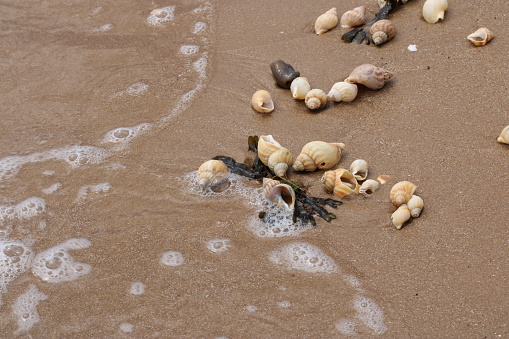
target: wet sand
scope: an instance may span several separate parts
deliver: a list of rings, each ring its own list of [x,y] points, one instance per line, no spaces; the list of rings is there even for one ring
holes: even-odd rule
[[[214,1],[209,40],[202,49],[208,51],[207,81],[186,110],[162,123],[184,92],[193,87],[193,74],[179,77],[190,64],[175,54],[190,28],[184,25],[194,7],[183,3],[127,7],[131,22],[110,3],[100,15],[118,25],[113,32],[97,36],[88,33],[102,21],[94,21],[84,28],[63,14],[90,13],[95,6],[57,5],[29,3],[2,6],[3,17],[20,13],[31,4],[39,15],[7,21],[2,39],[6,47],[2,60],[2,114],[0,156],[24,155],[70,145],[101,145],[102,135],[115,128],[148,122],[158,126],[134,140],[124,152],[117,153],[98,165],[87,165],[74,169],[59,160],[28,164],[15,176],[1,182],[1,204],[15,204],[31,196],[41,196],[41,190],[58,181],[63,188],[45,196],[47,212],[28,221],[13,221],[12,239],[27,242],[36,253],[72,238],[87,238],[93,246],[71,253],[77,261],[92,265],[92,272],[76,281],[50,284],[26,272],[8,285],[0,311],[1,337],[55,338],[60,337],[220,337],[237,338],[344,337],[335,326],[339,320],[356,318],[353,302],[359,294],[373,300],[383,311],[386,330],[378,332],[361,323],[354,332],[361,337],[414,338],[496,337],[508,335],[506,314],[509,307],[504,291],[508,290],[507,225],[509,218],[509,148],[495,141],[508,120],[506,28],[509,5],[501,2],[464,3],[451,1],[444,22],[432,25],[420,19],[423,1],[413,0],[390,16],[398,30],[394,40],[381,47],[342,43],[339,27],[319,37],[311,31],[316,17],[334,5],[341,13],[360,4],[351,0],[338,4],[300,1],[291,5],[262,0],[257,3]],[[296,156],[303,145],[314,139],[347,144],[339,166],[347,168],[354,159],[363,158],[370,164],[370,178],[389,174],[391,179],[369,198],[349,195],[334,212],[338,218],[330,223],[319,220],[317,226],[295,237],[259,238],[246,228],[256,211],[239,195],[204,197],[192,193],[183,178],[215,155],[228,155],[241,162],[248,157],[247,136],[271,134]],[[360,88],[357,99],[313,113],[274,84],[268,64],[279,58],[290,63],[317,88],[328,89],[360,64],[371,63],[396,73],[394,79],[378,92]],[[313,273],[286,269],[268,260],[270,252],[297,240],[317,246],[336,262],[341,274]],[[391,186],[400,180],[412,180],[426,205],[423,214],[398,231],[389,222],[394,208],[388,197]],[[41,319],[28,333],[19,332],[10,305],[32,284],[49,297],[37,306]],[[177,5],[176,34],[163,29],[155,32],[142,21],[154,7]],[[250,109],[251,95],[260,88],[270,91],[277,107],[271,115],[261,115]],[[290,177],[305,183],[314,196],[328,197],[319,181],[323,171],[307,174],[289,173]],[[482,48],[472,46],[465,37],[485,25],[497,35],[494,40]],[[81,186],[109,182],[112,188],[107,193],[90,193],[84,201],[75,201]],[[159,262],[163,251],[180,251],[187,260],[181,267],[166,267]],[[150,85],[148,92],[138,96],[111,97],[137,81]],[[230,239],[231,248],[216,254],[205,247],[210,239]],[[130,284],[140,281],[147,287],[140,297],[129,293]],[[118,328],[122,322],[135,325],[131,335]],[[375,1],[365,2],[370,18],[377,10]],[[362,287],[347,283],[346,276],[354,276]],[[416,53],[406,50],[411,43],[417,45]],[[41,174],[49,169],[56,172],[51,177]],[[246,181],[245,186],[260,187],[257,183]]]

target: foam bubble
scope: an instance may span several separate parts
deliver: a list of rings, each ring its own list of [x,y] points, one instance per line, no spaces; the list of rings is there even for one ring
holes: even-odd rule
[[[148,123],[144,123],[133,127],[120,127],[112,130],[106,133],[103,139],[102,143],[127,143],[150,129],[152,125]]]
[[[300,270],[312,273],[322,272],[323,273],[332,273],[338,271],[338,267],[332,258],[325,254],[322,250],[315,246],[305,242],[292,242],[270,253],[269,258],[274,263],[285,266],[288,269]]]
[[[113,25],[111,24],[107,24],[103,25],[99,27],[93,29],[92,32],[105,32],[112,29],[113,27]]]
[[[206,247],[211,251],[215,253],[223,252],[229,249],[231,245],[230,244],[230,240],[228,239],[214,239],[207,242]]]
[[[62,187],[62,184],[59,182],[57,182],[53,184],[46,188],[41,190],[43,194],[51,194],[55,192]]]
[[[201,78],[205,78],[206,76],[206,69],[208,62],[206,57],[201,57],[203,58],[200,58],[193,63],[193,67],[196,72],[199,73],[199,77]],[[205,53],[204,53],[205,55],[207,54]]]
[[[91,271],[91,266],[84,263],[76,262],[72,256],[68,252],[68,250],[77,250],[87,248],[91,246],[91,242],[84,238],[72,238],[65,242],[40,253],[35,256],[32,265],[32,273],[44,281],[54,283],[75,280],[87,274]]]
[[[134,295],[143,295],[145,292],[145,285],[141,282],[135,282],[131,284],[130,289],[130,293]]]
[[[54,175],[55,173],[55,171],[53,170],[46,170],[41,173],[45,176],[46,176],[50,177]]]
[[[110,191],[112,186],[109,183],[106,182],[93,185],[86,185],[81,187],[78,192],[77,201],[84,200],[86,199],[89,191],[93,193],[105,193]]]
[[[160,25],[163,23],[174,20],[174,13],[176,6],[168,6],[161,8],[152,10],[150,14],[147,18],[147,23],[150,25]]]
[[[381,308],[377,305],[375,301],[367,297],[360,295],[356,295],[353,300],[354,308],[357,312],[357,318],[360,320],[368,327],[378,334],[382,334],[386,332],[387,328],[384,322],[384,314]]]
[[[205,31],[207,27],[207,24],[203,22],[196,22],[194,26],[193,33],[197,34]]]
[[[282,308],[287,308],[291,307],[291,302],[289,301],[281,301],[277,303],[278,306]]]
[[[30,267],[30,263],[33,257],[33,253],[31,249],[24,244],[20,242],[5,240],[0,240],[0,305],[2,305],[1,294],[7,292],[7,285]]]
[[[128,323],[123,323],[119,325],[120,330],[125,333],[131,333],[133,331],[134,327],[132,324]]]
[[[150,86],[141,82],[137,82],[128,87],[126,91],[126,94],[133,96],[137,96],[144,93],[144,92],[148,90],[149,87]]]
[[[182,45],[180,48],[180,52],[185,55],[189,55],[196,54],[199,50],[199,46],[195,45]]]
[[[357,325],[357,321],[350,319],[343,318],[345,319],[341,319],[337,322],[335,324],[336,329],[342,334],[348,336],[352,336],[356,335],[356,333],[355,329]]]
[[[171,266],[173,267],[180,266],[185,263],[185,259],[182,254],[182,253],[175,251],[167,251],[162,254],[160,261],[163,264],[167,266]]]
[[[256,306],[252,305],[247,305],[246,308],[247,311],[253,313],[258,311],[258,308]]]
[[[45,300],[49,297],[47,295],[39,291],[35,285],[30,285],[27,291],[19,296],[14,302],[12,306],[13,313],[17,316],[18,331],[29,331],[34,325],[40,321],[40,317],[38,312],[36,308],[41,300]]]
[[[16,205],[0,205],[0,223],[9,220],[16,220],[14,219],[25,220],[37,216],[46,212],[46,205],[44,199],[37,197],[31,197],[21,202]]]

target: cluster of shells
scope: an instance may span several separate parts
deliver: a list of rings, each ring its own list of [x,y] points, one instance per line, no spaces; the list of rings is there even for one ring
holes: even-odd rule
[[[393,186],[390,192],[390,198],[393,204],[398,207],[391,217],[392,224],[399,230],[411,217],[418,218],[424,206],[424,202],[422,198],[414,194],[417,187],[412,183],[408,181],[401,181]]]

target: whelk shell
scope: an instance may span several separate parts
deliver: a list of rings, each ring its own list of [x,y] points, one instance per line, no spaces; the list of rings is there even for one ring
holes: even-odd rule
[[[271,63],[270,67],[274,78],[279,86],[286,89],[289,89],[292,81],[296,78],[300,76],[299,72],[294,70],[294,68],[290,65],[281,60],[276,61]]]
[[[379,182],[375,180],[369,179],[368,179],[360,186],[359,193],[363,195],[364,197],[368,197],[372,195],[374,191],[376,191],[377,190],[379,186]]]
[[[408,203],[416,189],[416,186],[412,183],[408,181],[402,181],[395,184],[392,188],[390,192],[390,198],[393,203],[397,206]]]
[[[276,175],[281,177],[285,176],[288,168],[292,161],[292,156],[291,152],[287,149],[281,146],[270,134],[266,136],[260,136],[258,143],[258,156],[262,163],[269,167]]]
[[[293,169],[296,171],[313,171],[317,169],[329,169],[336,165],[341,160],[341,153],[346,146],[342,143],[329,143],[321,141],[313,141],[306,144],[303,148],[301,152],[297,157],[293,165]]]
[[[377,90],[382,88],[386,82],[390,80],[394,75],[393,73],[382,68],[377,67],[371,64],[364,64],[355,68],[347,79],[345,79],[345,82],[354,83],[359,83],[373,90]]]
[[[359,185],[354,177],[348,170],[344,169],[337,169],[333,171],[326,171],[322,177],[321,181],[324,185],[327,191],[332,192],[338,197],[341,198],[352,193],[358,193]]]
[[[337,102],[343,101],[345,102],[349,102],[353,101],[356,97],[358,92],[358,88],[355,84],[347,82],[336,82],[333,86],[327,95],[330,100]]]
[[[500,135],[497,139],[498,142],[501,143],[509,144],[509,125],[502,130],[502,131]]]
[[[357,7],[352,10],[346,12],[342,15],[340,20],[341,26],[341,27],[346,28],[358,26],[364,23],[365,17],[365,6],[360,6],[358,7]]]
[[[271,96],[269,92],[265,90],[259,90],[253,94],[251,103],[252,103],[253,108],[258,112],[263,113],[268,113],[272,112],[274,108],[274,104],[272,100]]]
[[[416,195],[413,195],[411,199],[408,201],[407,206],[411,213],[412,217],[419,217],[420,214],[424,206],[424,203],[422,198]]]
[[[368,174],[368,164],[365,160],[361,159],[358,159],[353,162],[352,163],[350,167],[350,172],[353,174],[357,181],[362,181],[366,179]]]
[[[410,211],[407,206],[406,204],[403,204],[392,214],[391,219],[393,224],[398,230],[402,228],[403,224],[409,220],[411,215]]]
[[[315,22],[314,26],[316,34],[320,35],[335,27],[338,23],[338,18],[336,8],[331,8],[330,10],[323,14],[319,16]]]
[[[296,77],[292,82],[290,88],[293,98],[299,100],[304,100],[306,96],[307,93],[311,90],[311,86],[310,86],[307,78],[303,77]]]
[[[448,3],[447,0],[426,0],[423,6],[423,18],[429,23],[435,23],[439,20],[444,20],[444,14],[448,7]]]
[[[395,37],[396,31],[394,24],[389,20],[383,19],[385,20],[380,20],[376,22],[371,26],[370,30],[371,38],[375,45],[379,45],[385,43]]]
[[[488,28],[484,27],[483,28],[479,28],[478,30],[471,34],[467,36],[467,39],[471,41],[475,46],[483,46],[487,44],[494,36],[493,32],[491,32]]]
[[[324,91],[320,89],[312,89],[306,94],[305,99],[305,103],[308,108],[312,110],[318,109],[325,106],[327,104],[328,98]]]
[[[210,187],[211,190],[215,192],[220,192],[226,189],[231,185],[228,179],[229,171],[226,165],[222,161],[218,160],[208,160],[200,166],[197,173],[199,184],[202,188]]]
[[[267,178],[263,178],[263,188],[265,197],[269,200],[277,204],[288,211],[293,211],[295,203],[296,198],[294,190],[287,184],[283,184],[277,180]]]

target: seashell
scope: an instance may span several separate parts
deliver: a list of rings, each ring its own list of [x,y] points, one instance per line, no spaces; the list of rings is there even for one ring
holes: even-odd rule
[[[394,75],[393,73],[382,68],[377,67],[371,64],[364,64],[355,68],[347,79],[345,79],[345,82],[354,83],[359,83],[373,90],[377,90],[382,88],[387,81],[391,79]]]
[[[329,169],[336,165],[340,160],[342,151],[346,146],[342,143],[329,143],[321,141],[313,141],[306,144],[299,155],[296,159],[293,165],[293,169],[296,171],[313,171],[317,169]]]
[[[308,81],[307,78],[303,77],[298,77],[292,81],[290,88],[293,98],[299,100],[304,100],[306,96],[307,93],[311,90],[311,86],[310,86]]]
[[[323,14],[319,16],[315,22],[314,28],[317,35],[318,34],[319,35],[324,33],[333,28],[338,24],[338,18],[336,8],[331,8],[330,10]]]
[[[389,20],[383,19],[385,20],[380,20],[376,22],[371,26],[370,30],[371,38],[375,45],[379,45],[385,43],[395,37],[396,31],[394,24]]]
[[[274,104],[271,97],[269,92],[265,90],[259,90],[253,94],[251,103],[252,103],[253,108],[258,112],[264,113],[268,113],[272,112],[274,108]]]
[[[498,142],[501,143],[509,144],[509,125],[502,130],[502,131],[500,135],[497,139]]]
[[[361,159],[358,159],[353,162],[352,163],[350,167],[350,171],[358,181],[362,181],[366,179],[368,174],[368,164],[365,160]]]
[[[352,10],[345,12],[342,16],[340,20],[341,27],[346,28],[348,28],[358,26],[363,24],[365,19],[365,6],[360,6],[358,7],[357,7]]]
[[[483,28],[479,28],[478,30],[471,34],[467,36],[467,39],[471,41],[475,46],[483,46],[488,43],[492,38],[493,40],[494,34],[488,28],[484,27]]]
[[[380,8],[382,8],[386,5],[387,1],[388,0],[378,0],[378,4]],[[401,4],[405,4],[410,0],[396,0],[396,2],[400,2]]]
[[[199,185],[204,188],[210,187],[211,190],[215,192],[220,192],[226,189],[231,185],[228,179],[229,171],[226,165],[222,161],[218,160],[209,160],[202,164],[199,168],[197,173]]]
[[[359,193],[366,197],[368,197],[372,195],[374,191],[376,191],[377,190],[379,186],[379,182],[375,180],[369,179],[368,179],[361,185],[359,189]]]
[[[263,178],[263,188],[265,197],[269,200],[277,204],[291,213],[293,211],[296,199],[295,193],[292,187],[286,184],[283,184],[277,180],[267,178]]]
[[[336,82],[333,86],[327,95],[330,100],[337,102],[343,101],[345,102],[349,102],[353,101],[356,97],[358,92],[358,88],[355,84],[347,82]]]
[[[269,167],[276,175],[281,177],[285,176],[288,168],[292,161],[292,156],[291,152],[287,149],[281,146],[270,134],[266,136],[260,136],[258,143],[258,156],[262,163]]]
[[[306,106],[310,109],[313,110],[323,107],[327,104],[328,98],[324,91],[319,89],[312,89],[306,94],[305,99]]]
[[[448,7],[448,3],[447,0],[426,0],[423,6],[423,18],[429,23],[435,23],[439,20],[444,20],[444,14]]]
[[[409,220],[411,215],[410,211],[407,206],[406,204],[403,204],[392,214],[391,219],[393,224],[398,230],[402,228],[403,224]]]
[[[412,217],[419,217],[420,214],[424,206],[424,203],[422,198],[416,195],[413,195],[409,201],[408,200],[407,206],[411,213]]]
[[[412,183],[408,181],[401,181],[393,186],[390,192],[390,198],[393,203],[398,206],[405,204],[409,201],[416,189],[416,186]]]
[[[289,89],[292,81],[296,78],[300,76],[299,72],[294,70],[292,66],[288,64],[281,60],[276,61],[271,63],[270,67],[274,78],[279,86],[286,89]]]
[[[327,191],[332,192],[338,197],[341,198],[352,193],[358,193],[359,187],[360,187],[355,178],[348,170],[344,169],[337,169],[333,171],[326,171],[322,177],[321,181],[324,185]]]

